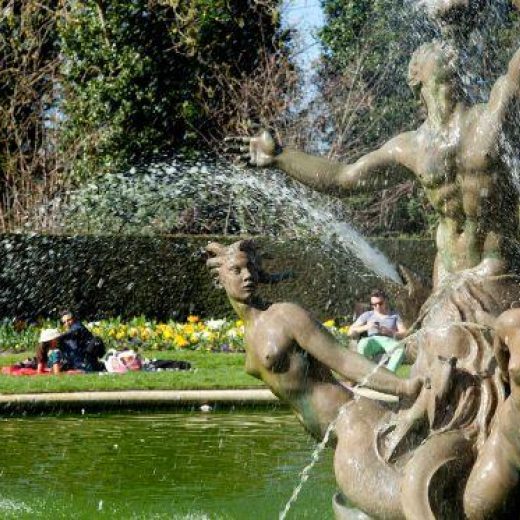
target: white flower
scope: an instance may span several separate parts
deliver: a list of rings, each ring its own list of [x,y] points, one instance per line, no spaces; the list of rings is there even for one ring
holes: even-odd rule
[[[211,330],[220,330],[226,324],[226,320],[224,319],[211,319],[206,321],[206,327]]]

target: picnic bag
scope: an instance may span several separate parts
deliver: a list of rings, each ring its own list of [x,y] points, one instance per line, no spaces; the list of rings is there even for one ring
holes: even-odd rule
[[[124,373],[130,371],[137,371],[141,369],[142,363],[138,353],[131,349],[122,351],[117,351],[113,349],[107,350],[107,352],[103,360],[107,372],[114,373]]]

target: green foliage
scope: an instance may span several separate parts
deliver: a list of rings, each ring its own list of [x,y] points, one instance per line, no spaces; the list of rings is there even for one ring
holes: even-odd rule
[[[356,227],[369,236],[392,237],[404,235],[415,236],[430,236],[438,223],[438,215],[427,201],[423,190],[419,188],[417,182],[408,182],[397,186],[396,188],[385,190],[381,193],[358,195],[346,198],[346,202],[352,211],[351,218]]]
[[[408,60],[418,39],[410,28],[414,26],[414,16],[406,0],[377,0],[370,2],[359,0],[323,0],[323,6],[327,22],[320,34],[325,51],[323,79],[326,83],[336,75],[347,75],[358,91],[368,95],[369,100],[356,108],[350,118],[349,142],[355,143],[356,152],[346,149],[343,153],[356,154],[379,145],[397,132],[412,128],[417,124],[417,103],[406,83]],[[335,127],[345,123],[340,120],[332,122]],[[345,92],[345,104],[350,93]]]
[[[228,86],[239,87],[245,79],[256,77],[267,58],[285,50],[286,36],[279,32],[278,0],[112,0],[73,0],[69,2],[25,0],[7,3],[0,18],[0,224],[3,229],[18,229],[28,223],[32,210],[60,191],[66,191],[71,183],[116,170],[186,147],[197,148],[219,135],[219,130],[238,117]]]
[[[278,26],[274,0],[263,3],[216,0],[193,0],[189,2],[133,0],[116,0],[106,3],[100,0],[70,3],[60,23],[61,50],[63,57],[63,79],[65,126],[64,147],[76,142],[79,150],[74,170],[75,176],[86,177],[95,172],[113,171],[136,161],[141,161],[193,141],[201,141],[216,131],[212,110],[213,100],[222,96],[222,77],[235,77],[252,72],[257,64],[260,48],[265,45],[272,50],[277,46],[275,36]]]

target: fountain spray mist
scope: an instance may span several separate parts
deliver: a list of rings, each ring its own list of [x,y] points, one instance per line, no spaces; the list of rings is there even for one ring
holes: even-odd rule
[[[120,174],[108,175],[68,194],[66,202],[61,202],[53,227],[63,233],[110,233],[135,235],[166,234],[182,231],[188,220],[187,232],[209,233],[270,236],[277,240],[300,239],[319,241],[321,247],[334,256],[341,256],[343,268],[356,269],[353,256],[380,277],[401,284],[401,278],[393,265],[357,231],[344,220],[349,217],[340,202],[319,194],[273,170],[239,168],[209,157],[194,159],[179,157],[170,160]]]

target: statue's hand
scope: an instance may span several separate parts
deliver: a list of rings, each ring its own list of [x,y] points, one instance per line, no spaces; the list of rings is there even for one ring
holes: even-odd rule
[[[251,137],[226,137],[224,141],[230,142],[238,146],[239,155],[240,159],[244,160],[250,164],[256,166],[264,167],[273,164],[276,156],[280,149],[272,135],[269,131],[263,129],[257,136]]]
[[[413,323],[417,318],[420,310],[423,304],[427,299],[432,289],[416,274],[402,265],[397,265],[404,281],[402,288],[396,289],[399,291],[396,299],[399,303],[399,311],[406,323]]]
[[[249,145],[250,159],[251,164],[258,166],[267,166],[273,163],[277,152],[277,145],[271,133],[264,129],[258,136],[251,138]]]
[[[401,395],[412,400],[416,398],[424,387],[428,388],[430,384],[429,379],[425,380],[424,378],[420,377],[414,377],[414,378],[403,380],[403,389]]]

